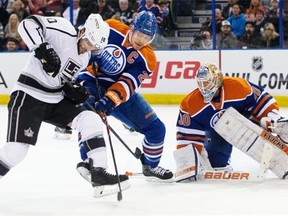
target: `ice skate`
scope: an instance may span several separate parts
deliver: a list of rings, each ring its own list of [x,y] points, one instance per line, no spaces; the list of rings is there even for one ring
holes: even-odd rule
[[[79,162],[77,165],[77,170],[82,177],[90,183],[91,183],[94,188],[94,197],[97,198],[117,193],[119,192],[118,180],[117,176],[109,173],[103,168],[98,167],[96,168],[94,167],[91,169],[89,164],[85,162]],[[119,175],[120,184],[121,188],[122,191],[128,189],[130,186],[129,180],[128,176],[124,175]]]
[[[59,127],[55,127],[54,132],[54,139],[65,140],[69,140],[71,138],[72,134],[72,129],[68,127],[64,128]]]
[[[90,183],[92,184],[91,177],[90,167],[88,163],[84,162],[79,162],[77,165],[76,169],[81,176]]]
[[[143,154],[141,158],[142,164],[142,172],[145,177],[147,177],[147,180],[150,181],[173,182],[175,181],[174,176],[174,175],[169,169],[165,169],[159,166],[153,168],[147,165],[143,164],[144,158],[143,160],[144,155]]]
[[[94,189],[94,197],[97,198],[117,193],[119,192],[118,178],[119,178],[121,190],[123,191],[129,188],[130,186],[129,180],[128,176],[124,175],[120,175],[118,176],[107,172],[104,168],[98,167],[93,167],[91,170],[91,177],[92,185]]]

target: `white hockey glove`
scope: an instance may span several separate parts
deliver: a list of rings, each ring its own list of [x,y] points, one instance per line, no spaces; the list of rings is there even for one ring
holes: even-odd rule
[[[285,143],[288,144],[288,119],[283,117],[281,117],[277,120],[272,120],[268,117],[263,117],[260,122],[261,126],[265,129],[272,132],[273,133],[277,134],[280,139]]]

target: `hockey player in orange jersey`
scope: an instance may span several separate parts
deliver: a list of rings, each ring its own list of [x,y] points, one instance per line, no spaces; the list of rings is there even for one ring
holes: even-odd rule
[[[232,145],[223,138],[215,131],[214,127],[218,120],[229,107],[233,107],[240,113],[255,123],[262,126],[263,128],[270,129],[278,135],[282,141],[288,143],[288,137],[287,132],[288,124],[288,120],[280,116],[279,111],[279,107],[276,101],[270,94],[260,87],[242,78],[228,77],[224,77],[220,69],[215,64],[203,64],[197,72],[196,79],[198,88],[187,95],[181,102],[179,112],[177,123],[177,150],[193,143],[193,147],[203,156],[206,157],[208,163],[214,170],[231,171],[230,159],[232,151]]]
[[[143,152],[141,158],[143,174],[148,178],[155,178],[161,181],[174,181],[173,174],[170,170],[163,168],[159,165],[164,146],[164,141],[166,129],[164,124],[158,117],[151,107],[138,92],[139,87],[145,78],[154,71],[156,64],[156,57],[154,52],[149,44],[153,41],[157,27],[156,18],[151,12],[143,11],[138,14],[131,28],[123,23],[114,19],[106,20],[110,27],[110,33],[107,45],[101,53],[93,55],[90,62],[95,64],[97,68],[90,66],[87,71],[80,74],[76,80],[84,84],[90,95],[90,99],[83,104],[89,110],[88,103],[94,107],[97,112],[102,112],[108,115],[112,115],[126,125],[145,136],[142,142]],[[85,176],[89,167],[87,163],[83,162],[78,164],[77,169],[83,177]],[[87,159],[85,152],[80,150],[83,161]]]

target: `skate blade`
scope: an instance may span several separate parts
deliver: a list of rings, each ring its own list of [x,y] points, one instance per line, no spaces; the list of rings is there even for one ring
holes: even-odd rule
[[[91,172],[87,169],[84,167],[78,167],[77,170],[80,175],[86,180],[90,183],[92,184],[91,177]]]
[[[175,182],[175,180],[174,175],[172,178],[168,179],[162,179],[152,176],[145,176],[146,181],[149,182],[165,183],[171,183]]]
[[[56,132],[54,134],[54,139],[61,140],[69,140],[70,139],[72,135],[70,134],[64,134]]]
[[[118,185],[119,184],[116,184],[112,185],[98,186],[94,187],[94,198],[99,198],[107,196],[118,193],[120,191]],[[122,191],[126,190],[131,186],[129,182],[129,180],[127,180],[120,183],[121,189]]]

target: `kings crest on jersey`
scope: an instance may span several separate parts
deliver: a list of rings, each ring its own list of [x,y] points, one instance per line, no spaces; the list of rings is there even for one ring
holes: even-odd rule
[[[141,50],[136,50],[129,44],[129,33],[130,27],[117,20],[110,19],[106,21],[110,27],[110,34],[108,40],[108,44],[100,54],[97,53],[92,55],[90,62],[96,62],[98,66],[98,70],[96,75],[100,85],[114,91],[120,92],[123,98],[123,102],[128,100],[130,96],[138,89],[142,81],[156,68],[156,57],[154,52],[149,45],[144,46]],[[93,74],[95,72],[89,71]]]

